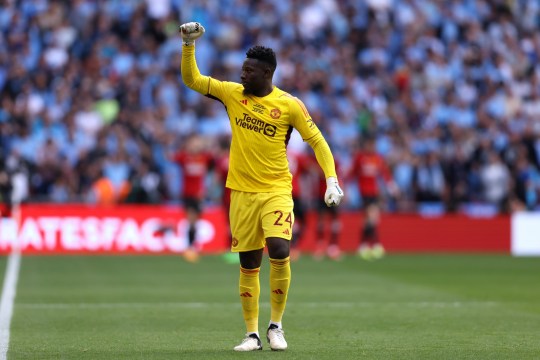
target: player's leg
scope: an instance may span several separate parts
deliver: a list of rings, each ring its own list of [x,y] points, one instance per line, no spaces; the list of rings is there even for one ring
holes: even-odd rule
[[[376,201],[368,210],[368,215],[373,227],[373,231],[371,243],[371,254],[375,259],[379,259],[385,255],[385,251],[380,241],[379,232],[380,214],[380,210],[379,205]]]
[[[246,336],[240,344],[233,349],[237,351],[250,351],[262,349],[258,328],[259,304],[260,289],[259,274],[262,259],[263,251],[265,244],[259,216],[260,210],[254,200],[255,194],[233,191],[231,195],[230,218],[230,227],[232,235],[232,239],[231,248],[232,252],[239,253],[240,263],[239,288],[239,295],[241,303],[243,316],[246,327]]]
[[[285,340],[282,325],[282,318],[284,313],[291,280],[290,253],[290,243],[294,222],[293,203],[290,195],[284,195],[278,194],[272,196],[266,201],[262,211],[262,224],[269,255],[270,267],[270,293],[271,313],[269,327],[267,331],[267,339],[272,350],[285,350],[288,346]]]
[[[259,274],[263,253],[263,249],[248,251],[239,253],[240,263],[239,292],[242,308],[243,316],[246,327],[246,335],[242,342],[233,349],[237,351],[245,351],[262,350],[262,344],[258,330],[259,304],[260,287]]]
[[[330,223],[330,237],[329,244],[327,250],[327,254],[330,259],[335,260],[341,260],[341,250],[338,242],[339,238],[339,234],[341,230],[341,225],[338,211],[337,207],[331,207],[327,209],[329,209]]]
[[[184,257],[187,261],[194,262],[198,261],[199,256],[198,251],[196,245],[196,226],[198,221],[200,217],[201,209],[199,200],[194,198],[185,198],[184,203],[186,210],[186,215],[188,223],[188,248],[184,253]]]
[[[359,255],[363,258],[368,260],[374,258],[384,256],[384,248],[382,254],[380,244],[378,240],[378,233],[379,211],[377,200],[376,198],[365,198],[365,215],[362,232],[361,233],[361,241],[359,251]],[[376,253],[372,250],[376,249]]]
[[[229,246],[232,247],[232,241],[233,239],[230,226],[230,194],[231,190],[229,188],[225,188],[222,200],[222,204],[224,209],[227,225],[227,233]],[[235,253],[227,251],[223,256],[226,263],[233,264],[239,264],[239,255]]]
[[[358,253],[362,258],[367,260],[371,259],[371,248],[374,231],[372,216],[370,209],[373,203],[374,199],[368,196],[362,196],[362,204],[364,212],[364,216],[362,224],[362,229],[360,235],[360,240],[359,244]]]
[[[328,209],[328,207],[324,201],[324,199],[319,199],[317,203],[317,217],[316,234],[314,255],[314,259],[321,260],[324,256],[326,246],[325,239],[325,230],[326,216]]]
[[[300,254],[298,248],[299,242],[303,235],[305,224],[305,209],[302,200],[298,198],[293,198],[295,219],[295,222],[293,226],[293,236],[291,240],[290,253],[291,260],[297,260]]]
[[[291,272],[289,254],[290,241],[286,239],[274,237],[266,239],[268,248],[270,267],[271,314],[270,321],[276,325],[281,326],[281,322],[285,309],[287,297],[291,279]]]
[[[288,345],[284,337],[284,332],[282,326],[282,320],[286,305],[291,279],[291,273],[289,252],[290,240],[274,237],[266,238],[269,253],[270,271],[270,291],[271,313],[269,325],[267,332],[267,340],[272,350],[283,350],[287,349]]]
[[[198,212],[193,208],[188,208],[187,212],[188,228],[188,237],[189,247],[194,247],[195,243],[196,235],[196,223],[198,219]]]
[[[188,223],[188,243],[189,247],[194,247],[195,242],[196,238],[196,224],[199,218],[200,214],[200,205],[198,200],[193,198],[184,198],[184,205],[186,212],[186,216]]]

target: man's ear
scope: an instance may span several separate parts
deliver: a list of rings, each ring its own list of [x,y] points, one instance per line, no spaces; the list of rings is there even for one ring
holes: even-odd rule
[[[273,72],[270,66],[266,66],[264,70],[264,72],[266,77],[271,79],[273,76]]]

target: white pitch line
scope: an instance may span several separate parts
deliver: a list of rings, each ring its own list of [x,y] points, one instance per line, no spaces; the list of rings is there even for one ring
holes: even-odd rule
[[[240,303],[224,302],[161,302],[127,303],[123,302],[115,303],[18,303],[19,308],[47,310],[53,310],[57,309],[61,310],[70,309],[100,309],[145,308],[171,308],[206,309],[214,307],[240,307]],[[313,308],[322,307],[342,308],[371,307],[386,307],[390,306],[397,307],[428,308],[451,308],[497,306],[497,302],[489,301],[452,301],[444,302],[440,301],[398,302],[323,302],[291,302],[287,304],[290,306],[309,307]],[[261,302],[259,306],[267,308],[271,305],[267,302]]]
[[[16,293],[21,257],[20,252],[16,251],[9,254],[7,265],[0,302],[0,360],[4,360],[7,359],[7,355],[10,337],[10,327]]]

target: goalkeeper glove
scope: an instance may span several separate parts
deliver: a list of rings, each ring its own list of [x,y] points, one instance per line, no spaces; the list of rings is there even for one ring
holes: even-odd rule
[[[183,40],[183,44],[186,46],[194,44],[194,41],[203,35],[205,31],[205,29],[200,23],[196,22],[187,22],[189,23],[182,24],[179,29],[181,36]]]
[[[338,206],[344,196],[344,194],[338,183],[337,177],[329,177],[326,179],[327,185],[327,189],[325,193],[324,200],[328,207],[334,206]]]

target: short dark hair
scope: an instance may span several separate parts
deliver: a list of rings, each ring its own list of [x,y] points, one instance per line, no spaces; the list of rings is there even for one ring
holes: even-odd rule
[[[247,58],[254,59],[264,62],[271,66],[272,72],[277,68],[277,62],[275,52],[270,48],[258,45],[257,45],[250,48],[246,53]]]

